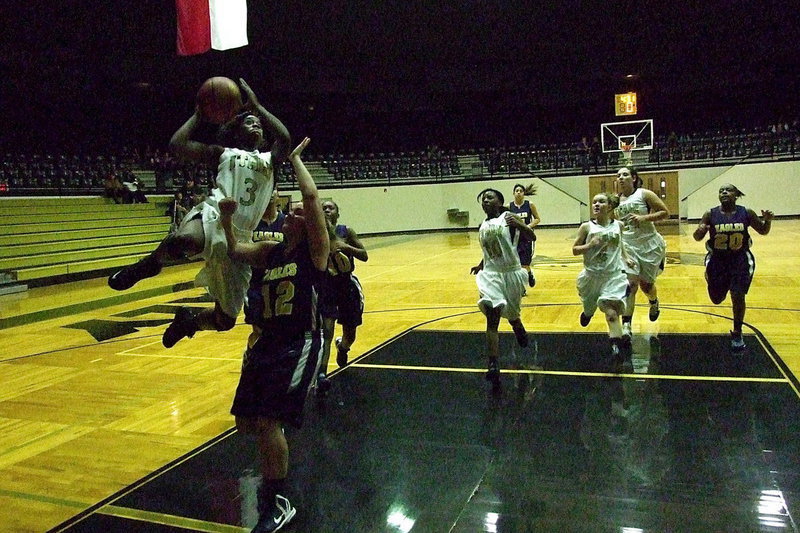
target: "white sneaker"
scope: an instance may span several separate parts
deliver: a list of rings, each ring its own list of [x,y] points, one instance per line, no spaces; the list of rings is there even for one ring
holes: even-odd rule
[[[280,495],[276,495],[275,500],[275,505],[271,514],[261,516],[256,526],[251,533],[271,533],[279,530],[289,523],[296,513],[296,509],[291,504],[288,499]]]
[[[739,352],[743,351],[746,347],[742,334],[731,331],[731,350],[735,352]]]

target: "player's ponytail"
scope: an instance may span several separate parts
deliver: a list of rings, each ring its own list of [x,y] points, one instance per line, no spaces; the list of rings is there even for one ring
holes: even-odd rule
[[[643,181],[639,174],[637,169],[633,167],[627,167],[633,179],[633,185],[634,191],[643,185]]]

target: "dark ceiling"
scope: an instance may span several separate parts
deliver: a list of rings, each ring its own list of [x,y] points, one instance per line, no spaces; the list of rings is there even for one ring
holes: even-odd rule
[[[595,9],[586,2],[492,2],[465,0],[449,3],[388,0],[380,3],[350,2],[249,1],[249,47],[182,58],[175,54],[175,7],[170,0],[34,0],[0,8],[5,28],[0,39],[3,106],[8,126],[0,140],[9,147],[80,143],[165,145],[170,133],[189,115],[197,86],[209,76],[245,77],[270,109],[285,120],[295,135],[313,134],[321,146],[332,150],[449,145],[534,142],[595,133],[601,122],[613,120],[613,93],[633,89],[640,93],[640,118],[654,118],[657,132],[752,124],[798,116],[800,29],[797,2],[720,2],[598,3]]]

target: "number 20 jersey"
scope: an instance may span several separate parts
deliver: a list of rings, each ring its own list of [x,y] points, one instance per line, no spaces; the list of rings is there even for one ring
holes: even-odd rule
[[[736,254],[746,252],[750,247],[752,241],[748,231],[749,221],[747,210],[744,206],[736,206],[734,212],[730,215],[723,214],[720,206],[712,208],[710,214],[710,226],[709,239],[705,246],[712,255],[723,257],[731,257]]]
[[[239,230],[246,232],[252,232],[260,221],[271,198],[274,186],[273,170],[270,152],[248,151],[235,148],[226,148],[220,157],[216,182],[216,187],[212,192],[212,198],[217,202],[226,197],[233,197],[238,203],[238,207],[233,216],[233,224]]]

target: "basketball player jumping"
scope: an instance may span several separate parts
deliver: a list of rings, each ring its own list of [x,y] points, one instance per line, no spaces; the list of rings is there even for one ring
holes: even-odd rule
[[[239,206],[232,220],[238,240],[249,240],[271,198],[274,185],[273,169],[288,156],[291,136],[282,122],[263,107],[247,83],[240,78],[242,90],[246,96],[244,110],[220,128],[218,135],[219,144],[206,144],[192,139],[202,119],[199,109],[175,132],[170,142],[170,149],[180,158],[218,167],[216,187],[204,202],[194,207],[183,219],[177,231],[165,238],[153,252],[136,263],[114,273],[108,280],[109,287],[116,290],[127,290],[141,280],[158,274],[165,263],[187,257],[203,257],[206,266],[197,274],[195,284],[206,287],[215,304],[214,309],[205,309],[194,315],[187,307],[180,307],[162,337],[163,346],[169,348],[185,337],[192,337],[197,330],[230,330],[242,308],[250,277],[250,266],[228,258],[225,235],[219,223],[220,212],[217,202],[226,197],[234,197]],[[258,152],[264,141],[264,129],[275,139],[269,152]]]

